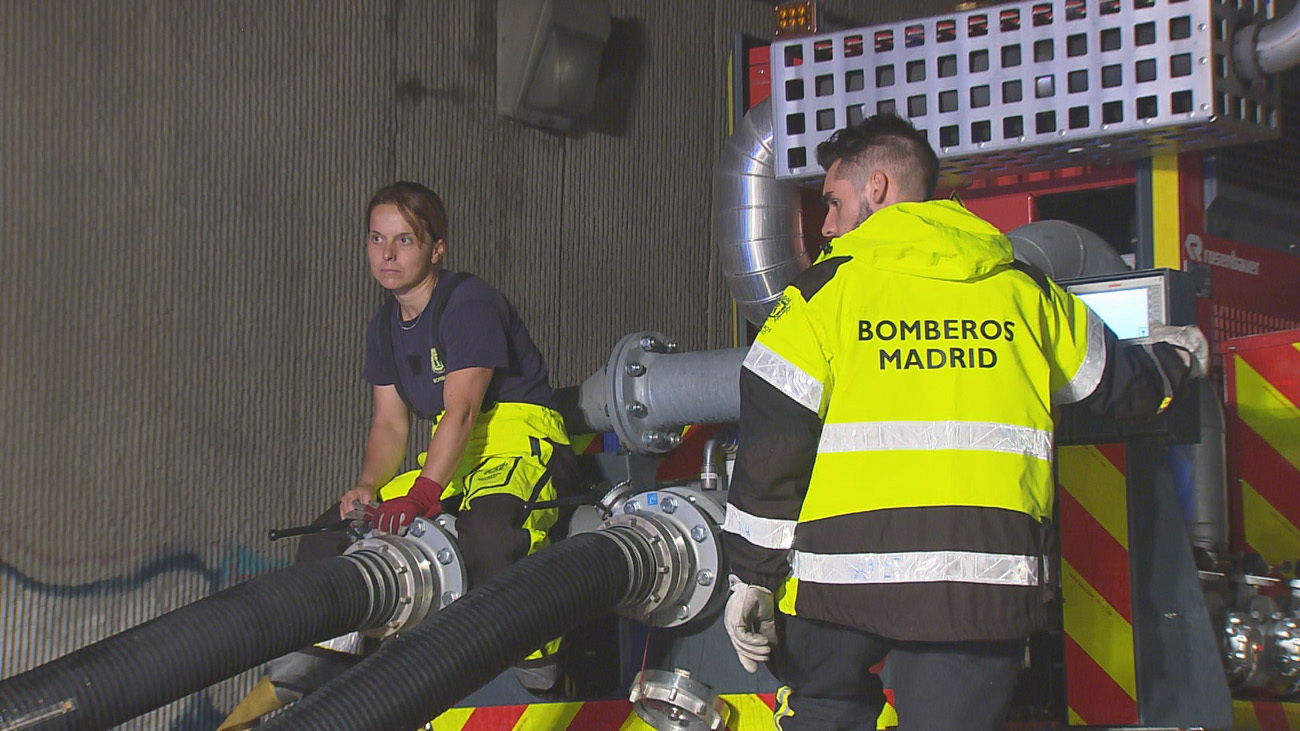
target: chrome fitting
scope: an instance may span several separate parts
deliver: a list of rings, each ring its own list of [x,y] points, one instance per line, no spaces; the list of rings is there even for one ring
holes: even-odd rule
[[[730,714],[730,708],[710,687],[691,678],[688,671],[679,668],[673,672],[650,669],[638,673],[632,682],[629,700],[633,703],[634,711],[640,719],[656,729],[700,729],[715,731],[725,728]]]
[[[664,627],[679,626],[720,605],[726,587],[713,579],[722,573],[722,554],[717,535],[725,515],[724,508],[695,486],[674,486],[627,496],[612,509],[614,514],[604,522],[599,530],[619,542],[627,558],[630,575],[628,592],[618,606],[619,613],[650,625]]]
[[[428,614],[437,611],[464,594],[467,588],[467,575],[462,556],[455,538],[455,519],[448,515],[441,515],[432,521],[422,518],[415,519],[406,536],[374,533],[349,547],[343,556],[357,564],[366,580],[371,595],[371,611],[361,631],[368,636],[384,638],[411,629],[423,621]]]

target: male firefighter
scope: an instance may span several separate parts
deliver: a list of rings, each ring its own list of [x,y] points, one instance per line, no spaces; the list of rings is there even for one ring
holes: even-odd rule
[[[748,353],[741,374],[740,449],[723,530],[733,573],[724,622],[743,666],[752,673],[765,660],[782,683],[775,720],[781,730],[874,729],[885,702],[881,680],[870,670],[886,657],[901,729],[995,729],[1006,716],[1029,634],[1046,626],[1053,485],[1053,405],[1073,404],[1126,421],[1140,421],[1160,412],[1191,378],[1204,373],[1209,349],[1197,328],[1159,328],[1147,346],[1123,344],[1079,299],[1016,260],[1007,237],[955,202],[931,200],[938,176],[938,158],[922,133],[897,116],[880,115],[838,132],[818,147],[830,249],[784,291]]]

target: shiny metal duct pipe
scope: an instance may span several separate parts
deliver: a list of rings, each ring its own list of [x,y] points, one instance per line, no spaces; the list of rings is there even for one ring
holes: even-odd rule
[[[1285,16],[1265,24],[1256,24],[1239,29],[1233,37],[1233,60],[1238,73],[1249,81],[1259,81],[1272,74],[1300,65],[1300,4],[1296,4]]]
[[[797,185],[775,179],[773,133],[770,103],[765,100],[748,112],[726,143],[714,177],[714,235],[726,283],[743,316],[755,325],[761,325],[782,291],[809,262],[804,246]]]

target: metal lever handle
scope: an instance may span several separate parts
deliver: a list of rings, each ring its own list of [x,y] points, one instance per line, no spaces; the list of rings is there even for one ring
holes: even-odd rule
[[[525,510],[529,511],[552,508],[596,504],[600,501],[600,496],[593,493],[589,493],[581,495],[536,502],[525,503]]]
[[[351,520],[343,520],[336,523],[320,525],[305,525],[285,528],[273,529],[268,530],[268,540],[273,542],[284,538],[319,533],[336,532],[349,530]]]

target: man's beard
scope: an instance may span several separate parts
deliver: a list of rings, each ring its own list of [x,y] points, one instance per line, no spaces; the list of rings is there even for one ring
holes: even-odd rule
[[[860,201],[858,214],[856,222],[853,227],[855,229],[864,223],[874,211],[874,210],[864,196]]]

